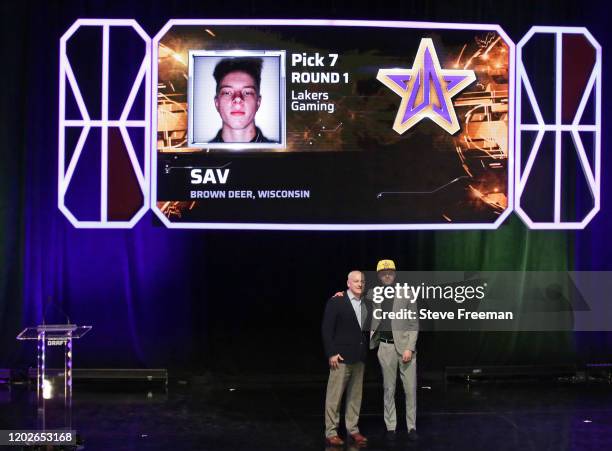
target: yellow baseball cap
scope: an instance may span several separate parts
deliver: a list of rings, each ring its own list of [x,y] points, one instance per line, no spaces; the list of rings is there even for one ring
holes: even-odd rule
[[[380,260],[377,265],[376,271],[391,270],[396,270],[395,264],[393,260],[389,260],[387,259],[385,260]]]

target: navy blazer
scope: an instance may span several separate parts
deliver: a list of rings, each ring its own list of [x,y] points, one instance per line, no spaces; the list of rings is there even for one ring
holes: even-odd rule
[[[362,310],[365,309],[364,324],[360,327],[350,300],[346,292],[342,297],[333,297],[327,301],[322,323],[322,337],[326,356],[329,358],[339,353],[344,360],[340,363],[350,364],[360,362],[365,362],[369,346],[370,320],[370,313],[364,298],[362,301]]]

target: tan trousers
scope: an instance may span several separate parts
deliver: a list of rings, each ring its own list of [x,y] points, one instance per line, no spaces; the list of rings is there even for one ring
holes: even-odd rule
[[[398,367],[405,395],[407,430],[409,431],[417,426],[415,425],[416,417],[416,353],[413,353],[411,361],[403,364],[401,356],[397,351],[394,344],[381,342],[378,351],[378,357],[383,376],[384,400],[384,419],[387,430],[395,430],[397,425],[395,398],[396,383]]]
[[[340,416],[340,407],[343,393],[346,389],[346,402],[345,421],[346,429],[349,434],[354,434],[359,432],[358,423],[362,397],[363,378],[365,364],[362,362],[351,364],[346,364],[340,363],[338,369],[334,370],[330,369],[327,387],[325,405],[325,436],[329,438],[338,435],[338,428]]]

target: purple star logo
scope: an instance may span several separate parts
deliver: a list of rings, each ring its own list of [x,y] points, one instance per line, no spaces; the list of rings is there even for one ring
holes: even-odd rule
[[[442,69],[438,60],[432,40],[428,38],[422,38],[412,69],[382,69],[378,71],[377,79],[397,94],[403,98],[392,128],[401,135],[424,118],[430,118],[450,134],[456,133],[460,128],[451,99],[475,80],[476,76],[472,70],[460,70]]]

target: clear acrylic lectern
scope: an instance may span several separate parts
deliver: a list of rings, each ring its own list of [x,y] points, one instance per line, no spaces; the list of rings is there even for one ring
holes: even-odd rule
[[[81,338],[91,330],[92,326],[79,326],[72,324],[62,324],[44,325],[25,328],[17,337],[18,340],[37,340],[37,395],[40,426],[46,428],[45,413],[45,402],[53,397],[49,388],[50,383],[46,376],[50,372],[56,371],[54,376],[63,376],[63,397],[65,412],[68,416],[68,422],[71,423],[73,360],[73,340]],[[64,358],[56,359],[53,367],[51,363],[48,348],[57,349]],[[58,354],[57,351],[51,354]],[[63,359],[63,369],[61,368]]]

